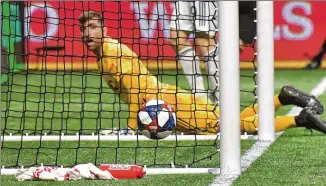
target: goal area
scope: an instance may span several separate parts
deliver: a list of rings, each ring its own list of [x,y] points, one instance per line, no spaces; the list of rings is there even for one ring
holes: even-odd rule
[[[94,10],[101,13],[108,28],[108,35],[124,44],[134,51],[149,70],[161,82],[178,86],[192,94],[181,65],[178,61],[179,57],[175,49],[170,42],[170,22],[175,2],[131,2],[127,1],[115,2],[59,2],[53,1],[41,2],[25,1],[27,2],[2,1],[2,59],[7,58],[14,64],[23,58],[24,65],[10,65],[6,68],[2,67],[1,75],[6,77],[1,86],[1,175],[14,175],[17,170],[37,166],[72,167],[77,164],[92,163],[97,166],[101,164],[136,164],[144,167],[147,174],[170,174],[211,173],[219,175],[239,175],[241,171],[241,153],[252,146],[252,140],[274,140],[274,119],[273,98],[274,94],[273,23],[273,2],[256,2],[257,6],[253,11],[255,30],[241,30],[239,19],[239,1],[216,1],[216,12],[218,20],[215,30],[218,36],[216,40],[219,53],[219,74],[214,75],[219,81],[219,103],[215,106],[220,108],[219,134],[199,135],[176,131],[165,139],[159,140],[152,140],[128,128],[129,107],[107,84],[99,71],[96,56],[87,50],[81,39],[78,17],[84,11]],[[258,116],[265,119],[259,121],[258,135],[240,134],[240,111],[257,103],[261,104]],[[252,42],[246,43],[240,56],[239,36],[243,33],[249,33],[255,36]],[[202,56],[198,55],[201,61],[200,66],[206,88],[209,76]],[[190,34],[189,41],[196,47],[196,34]],[[18,37],[23,38],[21,42],[16,42]]]

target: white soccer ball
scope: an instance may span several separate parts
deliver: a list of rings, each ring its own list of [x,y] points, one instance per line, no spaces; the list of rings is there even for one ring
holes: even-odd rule
[[[138,128],[143,135],[151,139],[161,139],[165,138],[171,134],[176,127],[176,115],[173,108],[167,103],[161,100],[151,100],[142,106],[137,116]]]

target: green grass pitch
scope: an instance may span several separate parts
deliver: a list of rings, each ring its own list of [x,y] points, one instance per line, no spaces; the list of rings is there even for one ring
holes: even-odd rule
[[[118,127],[125,128],[128,115],[128,105],[121,102],[105,84],[99,76],[92,74],[83,76],[79,73],[58,74],[51,72],[44,73],[38,72],[22,72],[11,77],[10,86],[2,85],[2,111],[2,130],[8,133],[23,133],[73,134],[77,133],[90,134],[95,132],[99,129]],[[137,142],[43,142],[2,142],[1,165],[32,165],[36,163],[55,164],[67,166],[79,163],[127,163],[135,163],[150,165],[160,165],[165,168],[172,160],[181,165],[189,164],[193,167],[219,167],[219,155],[216,151],[213,141],[161,142],[153,141]],[[275,142],[269,150],[260,158],[236,181],[234,185],[308,185],[312,184],[321,185],[325,179],[326,168],[323,156],[326,152],[324,147],[326,138],[318,132],[311,133],[303,129],[290,129]],[[49,182],[17,182],[13,176],[2,176],[2,185],[158,185],[206,185],[212,182],[214,175],[199,175],[168,175],[146,176],[140,180],[98,181],[79,181],[59,183]],[[305,91],[310,91],[326,74],[322,71],[284,70],[276,70],[275,75],[275,93],[278,93],[283,84],[292,84]],[[241,108],[251,105],[255,101],[253,93],[254,89],[253,70],[243,70],[241,80]],[[185,89],[189,88],[185,79],[181,74],[176,77],[176,71],[166,71],[162,72],[154,72],[163,82],[177,85]],[[242,153],[252,145],[254,141],[242,141]],[[286,107],[279,110],[276,114],[281,115],[286,114],[291,107]],[[321,102],[326,103],[326,95],[320,96]],[[3,121],[7,117],[6,126]]]

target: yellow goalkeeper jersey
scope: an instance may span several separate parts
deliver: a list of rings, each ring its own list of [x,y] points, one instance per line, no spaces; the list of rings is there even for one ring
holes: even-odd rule
[[[102,58],[98,61],[98,65],[104,79],[107,83],[120,97],[120,99],[126,103],[144,103],[148,100],[145,98],[150,98],[155,96],[164,85],[163,83],[159,82],[155,76],[151,75],[147,69],[143,64],[136,54],[129,48],[125,45],[120,43],[116,40],[111,38],[105,38],[103,45],[102,54]]]

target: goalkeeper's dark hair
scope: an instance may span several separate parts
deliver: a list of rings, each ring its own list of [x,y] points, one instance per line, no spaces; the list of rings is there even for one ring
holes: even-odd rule
[[[79,19],[78,17],[79,23],[80,25],[84,25],[86,21],[91,20],[97,20],[102,24],[100,25],[104,25],[104,20],[101,13],[94,11],[84,11],[79,17]]]

